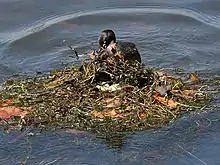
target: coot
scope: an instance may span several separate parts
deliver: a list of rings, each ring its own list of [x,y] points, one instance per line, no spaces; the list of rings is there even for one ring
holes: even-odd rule
[[[130,42],[126,42],[118,41],[117,43],[116,38],[116,36],[113,30],[107,29],[102,31],[99,37],[99,44],[101,49],[106,49],[109,53],[113,54],[117,54],[119,55],[126,60],[133,61],[137,61],[141,63],[141,57],[134,43]]]

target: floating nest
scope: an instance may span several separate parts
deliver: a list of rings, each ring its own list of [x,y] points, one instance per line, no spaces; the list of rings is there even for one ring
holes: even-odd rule
[[[209,99],[207,95],[200,90],[202,85],[200,85],[199,80],[195,75],[191,75],[191,82],[183,82],[180,77],[171,76],[164,72],[148,68],[137,62],[124,61],[118,54],[114,56],[102,51],[92,61],[82,62],[81,67],[77,67],[65,68],[61,70],[54,70],[48,75],[39,77],[9,80],[4,84],[3,89],[0,93],[0,116],[2,120],[2,124],[6,124],[14,127],[18,126],[22,128],[26,126],[33,125],[42,128],[71,128],[98,132],[127,131],[141,130],[160,126],[172,122],[183,112],[190,110],[197,110],[203,108]]]

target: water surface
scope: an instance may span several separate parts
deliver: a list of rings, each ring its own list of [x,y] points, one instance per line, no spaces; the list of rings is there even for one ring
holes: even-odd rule
[[[75,64],[79,65],[82,60],[86,58],[85,54],[87,50],[96,48],[95,43],[101,30],[108,28],[114,29],[119,39],[134,42],[137,46],[142,56],[143,61],[146,65],[157,68],[163,68],[168,70],[174,68],[181,68],[188,72],[196,71],[211,77],[219,74],[220,68],[219,48],[220,44],[220,6],[218,0],[146,0],[126,0],[97,1],[87,0],[49,0],[45,1],[41,0],[0,0],[0,79],[1,83],[15,74],[28,74],[33,75],[40,71],[45,73],[52,69],[61,68],[65,64]],[[114,145],[111,138],[107,140],[100,138],[96,134],[73,131],[72,133],[62,132],[49,132],[38,134],[34,136],[20,135],[22,132],[11,132],[7,134],[1,132],[0,164],[19,164],[22,160],[27,164],[124,164],[186,165],[191,164],[195,165],[208,164],[220,164],[219,151],[219,140],[220,136],[219,127],[219,113],[216,109],[209,112],[187,115],[170,125],[159,129],[133,133],[124,137]],[[68,48],[69,43],[80,53],[80,61],[70,57],[71,52]]]

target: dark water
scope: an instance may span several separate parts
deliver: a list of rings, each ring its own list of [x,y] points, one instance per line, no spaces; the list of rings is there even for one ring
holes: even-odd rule
[[[96,41],[100,31],[106,28],[114,29],[119,39],[133,41],[137,46],[142,56],[144,63],[154,67],[167,69],[176,68],[181,68],[187,71],[198,71],[212,76],[220,75],[220,5],[218,0],[125,0],[108,0],[104,1],[98,0],[37,0],[0,0],[0,83],[15,74],[34,74],[38,71],[46,72],[53,69],[62,67],[62,63],[67,64],[73,63],[80,64],[77,60],[68,56],[72,54],[66,45],[71,44],[79,51],[81,61],[85,57],[84,52],[95,47],[91,42]],[[0,164],[18,164],[23,161],[27,164],[39,164],[43,165],[56,164],[110,164],[124,164],[187,165],[191,164],[196,165],[206,164],[211,165],[220,165],[219,149],[220,143],[220,112],[216,109],[211,111],[183,117],[169,126],[160,129],[134,133],[123,138],[120,146],[113,148],[110,141],[103,140],[94,134],[74,132],[75,133],[58,132],[38,134],[34,136],[20,135],[20,132],[12,132],[8,134],[1,133]]]

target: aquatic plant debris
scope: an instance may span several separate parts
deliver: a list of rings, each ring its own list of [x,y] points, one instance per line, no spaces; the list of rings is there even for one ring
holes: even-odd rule
[[[60,70],[54,70],[48,75],[29,78],[15,79],[8,80],[3,86],[3,90],[0,93],[0,118],[3,119],[14,126],[19,124],[20,128],[30,125],[48,129],[53,128],[71,128],[79,130],[86,130],[98,132],[127,131],[142,130],[163,125],[175,120],[181,113],[190,110],[202,108],[206,104],[209,99],[208,95],[199,90],[202,86],[201,82],[196,84],[183,82],[180,77],[171,76],[165,72],[149,68],[135,61],[126,61],[118,56],[110,55],[103,50],[96,54],[94,59],[89,61],[83,61],[80,67],[74,66]],[[12,107],[16,113],[12,113]],[[199,78],[196,78],[197,83]]]

